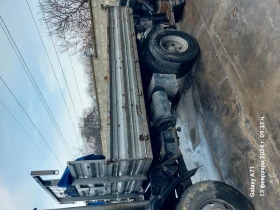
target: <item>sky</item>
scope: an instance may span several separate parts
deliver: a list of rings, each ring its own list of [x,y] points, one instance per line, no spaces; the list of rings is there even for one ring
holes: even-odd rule
[[[72,160],[68,155],[57,132],[36,92],[4,33],[0,27],[0,75],[20,102],[47,142],[63,166],[62,168],[48,147],[1,80],[0,81],[0,99],[10,110],[38,146],[42,152],[41,153],[0,102],[0,190],[1,210],[6,210],[31,209],[35,208],[42,209],[67,207],[67,205],[59,205],[36,183],[30,175],[31,170],[60,170],[60,175],[49,177],[55,179],[60,178],[67,161]],[[67,87],[65,82],[50,38],[47,33],[46,26],[39,21],[40,15],[38,12],[38,0],[28,0],[45,44],[55,71],[72,118],[74,125],[74,129],[73,127],[51,67],[25,0],[16,0],[12,1],[0,0],[0,15],[5,22],[19,49],[51,110],[58,125],[73,155],[78,155],[77,149],[81,143],[78,125],[81,116],[83,108],[89,107],[93,102],[91,98],[86,94],[86,80],[82,68],[76,56],[71,57],[83,104],[82,108],[68,54],[59,54],[63,69],[65,73],[68,85],[77,111],[78,119],[75,114]],[[74,130],[76,131],[78,138],[76,136]]]

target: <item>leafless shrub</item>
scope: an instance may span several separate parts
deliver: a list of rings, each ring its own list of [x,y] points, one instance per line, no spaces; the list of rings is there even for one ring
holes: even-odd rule
[[[91,153],[98,154],[102,154],[102,148],[100,135],[100,131],[99,118],[96,106],[94,106],[85,110],[84,111],[84,118],[81,119],[80,126],[80,131],[83,138],[84,144],[84,148],[82,148],[83,152],[87,153],[88,151]]]

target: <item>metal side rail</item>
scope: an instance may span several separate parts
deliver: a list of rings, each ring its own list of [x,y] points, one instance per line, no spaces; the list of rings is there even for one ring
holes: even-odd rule
[[[108,17],[108,43],[110,86],[108,95],[109,99],[108,110],[108,129],[107,154],[109,159],[124,159],[135,158],[136,162],[123,162],[117,167],[108,169],[108,173],[118,176],[123,175],[130,175],[145,174],[148,170],[151,164],[153,158],[147,120],[141,76],[134,25],[132,9],[127,7],[107,7]],[[142,181],[133,181],[128,184],[116,184],[112,187],[120,194],[126,191],[133,192],[141,190]]]
[[[109,171],[117,171],[121,164],[126,164],[131,165],[136,164],[140,161],[146,161],[146,158],[143,159],[125,159],[121,160],[117,159],[109,160],[95,160],[73,161],[68,161],[68,168],[73,178],[72,187],[75,187],[79,195],[71,197],[66,194],[65,193],[66,188],[61,188],[57,186],[59,179],[51,179],[45,180],[40,176],[58,175],[57,170],[39,171],[32,171],[31,175],[38,184],[56,201],[61,204],[72,203],[80,201],[94,201],[119,200],[135,199],[144,195],[144,191],[123,191],[123,193],[118,193],[117,186],[120,185],[128,189],[129,184],[133,182],[141,182],[147,179],[146,174],[125,174],[117,176]]]

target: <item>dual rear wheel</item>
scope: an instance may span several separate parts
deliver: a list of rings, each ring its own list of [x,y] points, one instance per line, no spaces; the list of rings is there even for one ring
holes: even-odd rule
[[[169,29],[164,30],[160,30],[154,33],[149,40],[148,51],[146,55],[146,59],[148,63],[148,68],[152,73],[175,74],[179,78],[187,74],[191,69],[199,53],[199,47],[197,41],[190,35],[181,31]]]

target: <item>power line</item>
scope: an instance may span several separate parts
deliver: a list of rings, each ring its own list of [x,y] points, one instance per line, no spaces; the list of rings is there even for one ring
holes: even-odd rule
[[[58,59],[61,70],[66,84],[70,97],[74,110],[77,120],[78,120],[78,118],[75,106],[74,105],[71,93],[68,85],[64,71],[62,67],[61,62],[56,49],[51,33],[47,22],[45,16],[44,12],[42,8],[40,0],[39,1],[39,3],[42,11],[43,17],[43,18],[45,21],[49,34],[50,37],[55,51],[57,58]]]
[[[65,139],[64,138],[60,129],[50,109],[35,80],[25,61],[20,52],[17,46],[4,21],[0,15],[0,18],[4,25],[6,30],[7,30],[8,34],[6,32],[3,27],[3,26],[0,21],[1,28],[3,29],[3,30],[11,45],[16,53],[16,54],[22,65],[32,84],[45,108],[53,124],[56,129],[61,140],[70,158],[72,156]],[[8,35],[9,33],[9,37]],[[29,71],[29,75],[28,73]]]
[[[58,157],[57,157],[52,149],[37,127],[30,117],[21,104],[15,96],[9,87],[3,79],[1,75],[0,78],[13,97],[24,112],[25,114],[31,122],[35,128],[46,144],[54,156],[61,167],[63,168],[62,164],[61,163],[58,159]]]
[[[83,110],[84,110],[83,105],[81,98],[80,91],[79,90],[77,81],[75,73],[73,66],[72,60],[68,49],[67,50],[68,56],[69,58],[73,73],[75,80],[76,85],[78,92],[81,105],[82,109]]]
[[[60,90],[61,95],[63,99],[65,105],[67,109],[68,114],[70,118],[71,122],[72,125],[75,133],[76,138],[79,144],[80,144],[78,138],[73,121],[67,104],[66,101],[66,100],[63,94],[62,89],[60,85],[56,74],[50,58],[45,45],[40,32],[36,22],[33,14],[29,4],[28,0],[26,0],[27,6],[28,4],[29,11],[32,17],[33,21],[35,25],[40,38],[41,42],[43,46],[49,62],[50,64],[54,75],[57,83]]]
[[[39,151],[50,164],[51,164],[51,163],[48,159],[44,154],[42,151],[32,138],[23,127],[17,119],[12,113],[9,109],[2,101],[1,99],[0,102],[2,104],[12,117],[17,123],[25,133],[32,142],[36,147]]]

